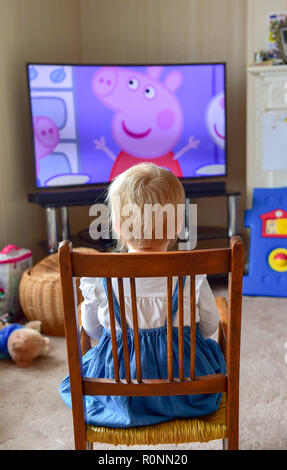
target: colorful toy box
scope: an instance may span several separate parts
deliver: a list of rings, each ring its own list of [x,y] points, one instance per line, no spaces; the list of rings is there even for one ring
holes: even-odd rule
[[[287,297],[287,187],[274,189],[256,188],[253,192],[253,208],[245,211],[245,226],[251,228],[250,240],[249,263],[249,272],[243,279],[243,295],[258,296],[262,296]]]

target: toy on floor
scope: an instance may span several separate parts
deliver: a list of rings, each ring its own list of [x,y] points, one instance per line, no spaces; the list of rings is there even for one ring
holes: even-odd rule
[[[17,366],[22,367],[26,367],[30,365],[34,359],[40,356],[44,356],[48,354],[50,341],[49,339],[42,336],[40,332],[41,328],[41,321],[31,321],[25,325],[0,323],[0,358],[4,358],[11,357]]]
[[[8,245],[0,251],[0,318],[4,314],[8,317],[8,321],[12,323],[17,321],[20,310],[18,289],[19,291],[19,282],[24,271],[28,268],[32,266],[32,252],[28,249],[19,247],[15,245]]]
[[[287,188],[278,188],[274,189],[262,188],[256,188],[253,192],[253,208],[245,212],[245,226],[251,228],[250,242],[249,271],[248,275],[243,277],[243,295],[287,297]]]

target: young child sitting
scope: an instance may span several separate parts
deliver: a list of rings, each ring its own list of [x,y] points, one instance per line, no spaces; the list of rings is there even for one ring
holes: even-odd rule
[[[130,252],[139,252],[166,251],[171,241],[167,238],[159,239],[155,236],[154,218],[152,222],[152,237],[144,238],[145,226],[141,225],[142,237],[125,236],[121,228],[127,217],[123,217],[119,208],[118,200],[122,207],[126,204],[135,204],[143,214],[144,204],[161,205],[172,204],[175,208],[186,200],[182,183],[168,170],[148,163],[134,166],[117,177],[110,185],[108,195],[108,202],[111,212],[114,230],[118,233],[120,246]],[[150,425],[178,418],[196,417],[214,412],[218,408],[222,394],[205,394],[198,395],[142,397],[100,396],[86,396],[86,423],[96,426],[125,427]],[[142,377],[150,379],[167,379],[167,334],[166,327],[167,305],[166,278],[136,278],[136,284]],[[83,358],[83,375],[88,377],[107,378],[114,378],[112,347],[106,281],[100,278],[82,278],[80,285],[84,299],[81,309],[82,325],[89,336],[99,340],[98,344],[87,352]],[[225,361],[218,344],[209,337],[217,330],[219,319],[215,300],[205,275],[196,275],[196,376],[225,373]],[[124,279],[125,305],[129,339],[129,349],[132,378],[136,378],[135,353],[133,340],[131,295],[129,279]],[[184,287],[184,307],[185,343],[184,354],[185,376],[189,376],[190,335],[189,331],[190,293],[190,279],[187,275]],[[117,337],[120,371],[120,376],[125,378],[122,339],[120,328],[121,322],[119,309],[117,280],[113,278],[114,306],[118,332]],[[178,318],[177,281],[173,279],[173,299],[174,355],[178,353],[178,338],[177,334]],[[59,390],[64,402],[71,408],[70,384],[68,375],[60,385]],[[174,360],[174,376],[178,377],[178,364]]]

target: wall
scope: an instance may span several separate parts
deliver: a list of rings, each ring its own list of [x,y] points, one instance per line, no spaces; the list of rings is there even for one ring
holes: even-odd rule
[[[33,173],[31,137],[28,116],[27,85],[25,67],[25,61],[75,61],[80,60],[80,34],[78,18],[79,14],[79,1],[73,0],[0,0],[0,61],[1,65],[0,84],[0,131],[1,135],[0,146],[0,249],[7,244],[15,244],[32,248],[36,259],[43,254],[37,243],[46,238],[44,210],[35,205],[27,203],[27,193],[33,189]]]
[[[29,128],[26,83],[24,65],[26,61],[100,62],[104,63],[115,62],[208,62],[227,61],[229,156],[228,188],[245,191],[245,132],[246,0],[86,0],[0,0],[1,21],[0,36],[0,53],[2,73],[0,77],[0,104],[1,108],[0,127],[1,131],[0,174],[0,247],[8,243],[14,243],[33,248],[36,258],[45,254],[39,250],[38,242],[45,239],[45,223],[44,212],[41,208],[27,203],[27,194],[33,187],[30,132]],[[200,205],[199,221],[205,224],[221,224],[225,222],[225,201],[207,201]],[[87,227],[89,220],[87,207],[78,207],[70,211],[72,234]],[[240,229],[243,223],[244,195],[240,199]]]

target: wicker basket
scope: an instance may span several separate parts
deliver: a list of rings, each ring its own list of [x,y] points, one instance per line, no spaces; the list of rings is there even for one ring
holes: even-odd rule
[[[64,325],[64,317],[62,303],[60,280],[58,260],[58,254],[56,253],[45,258],[38,263],[33,267],[24,272],[20,281],[19,292],[20,303],[26,317],[29,321],[34,320],[39,320],[42,322],[41,329],[42,333],[53,336],[65,336]],[[74,251],[78,251],[95,252],[96,250],[89,248],[75,248]],[[81,294],[79,288],[79,280],[77,280],[77,284],[78,302],[82,300]]]

